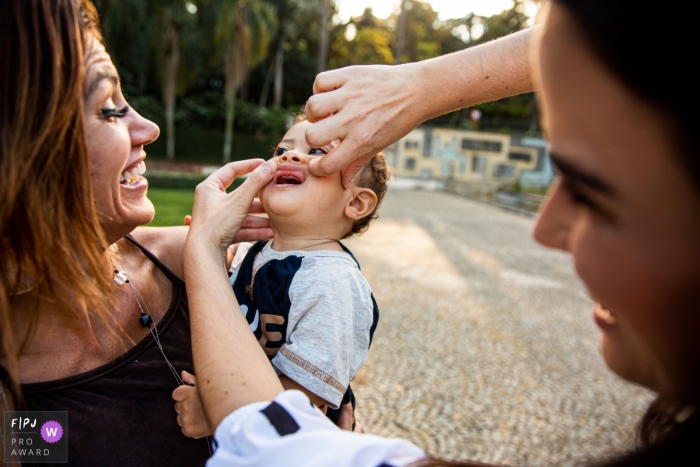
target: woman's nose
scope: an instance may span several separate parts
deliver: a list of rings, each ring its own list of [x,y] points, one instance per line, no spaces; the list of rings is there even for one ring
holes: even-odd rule
[[[146,145],[151,143],[159,137],[160,131],[158,125],[137,113],[132,107],[129,112],[134,112],[130,123],[129,130],[132,142],[132,146]]]
[[[282,155],[281,154],[279,161],[282,162],[290,162],[301,163],[308,162],[307,158],[299,154],[292,152],[288,152]]]
[[[577,214],[577,209],[567,198],[566,192],[563,194],[559,179],[554,181],[550,189],[548,198],[544,205],[541,209],[534,228],[533,235],[535,240],[544,246],[551,248],[568,251],[569,239]]]

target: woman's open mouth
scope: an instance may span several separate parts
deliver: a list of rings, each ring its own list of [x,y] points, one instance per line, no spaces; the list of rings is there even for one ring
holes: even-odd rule
[[[140,180],[142,175],[146,172],[146,166],[144,161],[142,161],[130,170],[125,170],[120,176],[120,184],[124,185],[128,185],[136,183]]]
[[[283,165],[278,168],[273,177],[273,184],[276,186],[291,186],[303,184],[306,178],[306,173],[299,168],[291,166],[285,166]]]

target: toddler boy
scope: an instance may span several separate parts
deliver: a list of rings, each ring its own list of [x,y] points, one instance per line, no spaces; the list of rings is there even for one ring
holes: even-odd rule
[[[249,250],[240,266],[232,272],[230,279],[234,292],[251,328],[278,374],[285,389],[297,389],[306,393],[314,404],[336,421],[340,403],[355,402],[348,384],[365,361],[378,319],[378,309],[369,285],[361,274],[356,259],[339,241],[366,230],[386,192],[389,174],[382,155],[378,154],[358,173],[348,189],[343,188],[340,174],[323,177],[314,176],[309,169],[310,159],[321,157],[332,149],[333,144],[323,148],[310,148],[305,139],[305,131],[309,124],[303,117],[298,117],[275,150],[278,167],[272,181],[260,191],[259,198],[270,220],[274,236],[271,241],[258,242]],[[186,418],[181,415],[183,430],[187,435]]]

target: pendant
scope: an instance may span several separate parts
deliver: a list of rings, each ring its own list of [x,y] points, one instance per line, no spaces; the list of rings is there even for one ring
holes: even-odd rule
[[[118,285],[122,285],[128,281],[128,277],[127,273],[123,270],[118,272],[115,268],[114,280]]]
[[[153,320],[150,314],[143,314],[140,318],[140,324],[145,328],[149,328],[150,326],[153,322]]]

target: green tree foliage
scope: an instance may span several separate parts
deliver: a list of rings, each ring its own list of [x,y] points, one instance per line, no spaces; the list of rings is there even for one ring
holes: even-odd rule
[[[258,135],[284,131],[284,113],[299,111],[312,92],[312,86],[319,66],[321,29],[324,6],[328,8],[328,69],[358,64],[393,64],[397,48],[399,10],[387,19],[376,18],[370,9],[346,22],[338,21],[335,0],[96,0],[104,28],[107,45],[120,73],[123,87],[134,107],[163,127],[168,155],[174,155],[175,128],[200,128],[224,133],[224,160],[230,159],[234,131]],[[468,16],[443,21],[427,2],[410,0],[405,3],[405,30],[400,62],[420,61],[479,44],[524,28],[528,20],[524,13],[524,0],[516,0],[512,8],[491,17]],[[534,99],[530,94],[479,106],[484,115],[480,128],[505,128],[526,129],[534,121]],[[435,123],[473,128],[466,111],[440,117]]]

